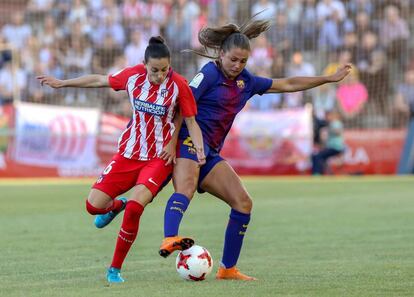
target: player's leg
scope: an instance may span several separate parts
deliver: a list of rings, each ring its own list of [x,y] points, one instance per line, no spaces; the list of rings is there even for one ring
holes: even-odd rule
[[[138,234],[140,218],[143,212],[145,207],[153,198],[151,191],[142,184],[134,187],[130,198],[126,204],[124,215],[121,227],[118,235],[111,265],[107,272],[107,280],[111,283],[120,283],[125,281],[120,274],[122,266],[127,255]]]
[[[120,194],[125,192],[135,184],[136,178],[131,172],[134,172],[136,164],[132,161],[116,154],[92,187],[86,202],[86,206],[87,210],[90,214],[97,215],[95,218],[95,227],[102,228],[107,225],[125,208],[127,200],[125,197],[121,197],[115,198]],[[126,174],[130,177],[126,178]]]
[[[140,218],[146,205],[152,201],[152,200],[169,180],[172,172],[172,166],[165,166],[165,161],[160,159],[154,159],[145,163],[147,164],[141,169],[136,182],[136,186],[132,190],[131,195],[126,205],[124,216],[117,240],[112,262],[107,274],[107,281],[116,283],[124,281],[120,274],[120,271],[123,263],[128,253],[138,234]]]
[[[178,149],[178,156],[173,173],[173,182],[175,191],[171,196],[167,202],[164,215],[164,239],[159,250],[159,254],[163,257],[169,256],[173,251],[185,249],[190,247],[194,244],[194,240],[190,238],[178,236],[179,228],[182,218],[193,196],[197,186],[199,172],[199,168],[194,148],[192,146],[191,140],[187,139],[185,140],[179,140]]]
[[[223,256],[219,270],[216,277],[218,279],[253,280],[256,278],[245,275],[238,271],[236,266],[241,250],[244,238],[250,219],[250,215],[252,208],[252,201],[246,189],[243,185],[240,179],[231,166],[226,161],[221,160],[206,174],[201,183],[202,190],[206,191],[227,203],[231,208],[229,219],[225,234],[225,238],[223,252]]]

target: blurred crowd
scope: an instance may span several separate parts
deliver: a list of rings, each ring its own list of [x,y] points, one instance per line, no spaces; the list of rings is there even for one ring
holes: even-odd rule
[[[112,73],[124,67],[142,62],[144,51],[150,36],[162,34],[173,52],[173,68],[190,79],[206,61],[190,53],[181,53],[183,49],[201,49],[197,37],[198,30],[205,25],[219,25],[229,22],[241,24],[253,15],[259,13],[255,18],[272,19],[273,25],[267,33],[253,40],[251,56],[247,68],[258,75],[270,77],[301,76],[333,73],[341,63],[350,63],[354,65],[352,73],[340,84],[321,87],[311,91],[282,94],[269,94],[251,99],[248,108],[254,110],[269,110],[288,107],[297,107],[312,102],[316,120],[325,120],[326,114],[334,110],[339,111],[346,127],[396,127],[404,124],[400,116],[408,118],[414,111],[414,45],[411,36],[414,12],[414,0],[194,0],[30,0],[23,3],[20,8],[12,10],[0,29],[0,103],[10,102],[17,93],[22,101],[82,106],[99,106],[105,110],[124,115],[130,114],[129,106],[124,94],[105,90],[94,91],[78,89],[68,89],[56,92],[48,88],[41,88],[35,78],[38,74],[49,74],[63,79],[91,73]],[[7,8],[7,2],[1,1],[3,9]]]

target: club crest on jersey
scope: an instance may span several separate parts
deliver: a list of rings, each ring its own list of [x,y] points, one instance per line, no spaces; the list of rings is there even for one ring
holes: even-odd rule
[[[167,89],[163,89],[160,91],[160,95],[164,98],[167,97],[168,94],[168,90]]]
[[[236,83],[238,88],[240,89],[244,89],[245,85],[244,81],[242,80],[237,80]]]
[[[143,101],[138,99],[134,99],[134,106],[136,111],[138,111],[148,113],[157,116],[164,116],[167,112],[167,107],[165,106],[149,102]]]

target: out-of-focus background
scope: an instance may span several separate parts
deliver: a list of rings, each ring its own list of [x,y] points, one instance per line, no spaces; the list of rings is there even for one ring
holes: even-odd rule
[[[252,98],[236,120],[222,153],[240,174],[310,174],[317,154],[325,149],[330,142],[331,135],[329,114],[335,114],[336,141],[343,142],[341,152],[324,161],[322,174],[392,174],[413,172],[412,133],[414,106],[414,41],[412,37],[414,6],[413,0],[185,0],[3,0],[0,4],[0,177],[25,176],[45,176],[78,177],[98,175],[116,150],[117,138],[129,120],[131,109],[125,93],[102,89],[78,89],[70,88],[58,90],[39,86],[36,75],[45,74],[61,78],[71,78],[89,73],[110,74],[128,66],[142,62],[145,48],[150,36],[163,35],[172,50],[172,63],[175,70],[190,80],[207,60],[190,53],[181,53],[183,49],[200,49],[196,33],[204,26],[216,26],[231,22],[241,24],[258,12],[264,11],[256,17],[270,19],[274,22],[269,31],[252,41],[252,49],[247,68],[257,75],[269,77],[308,76],[334,73],[339,64],[353,63],[353,72],[342,82],[303,92],[267,95]]]

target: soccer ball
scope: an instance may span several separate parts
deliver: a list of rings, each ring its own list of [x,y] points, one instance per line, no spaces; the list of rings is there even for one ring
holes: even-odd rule
[[[185,280],[200,281],[204,280],[208,274],[212,271],[213,264],[213,260],[208,250],[203,247],[195,245],[190,248],[182,251],[178,255],[176,259],[176,269],[179,275]]]

